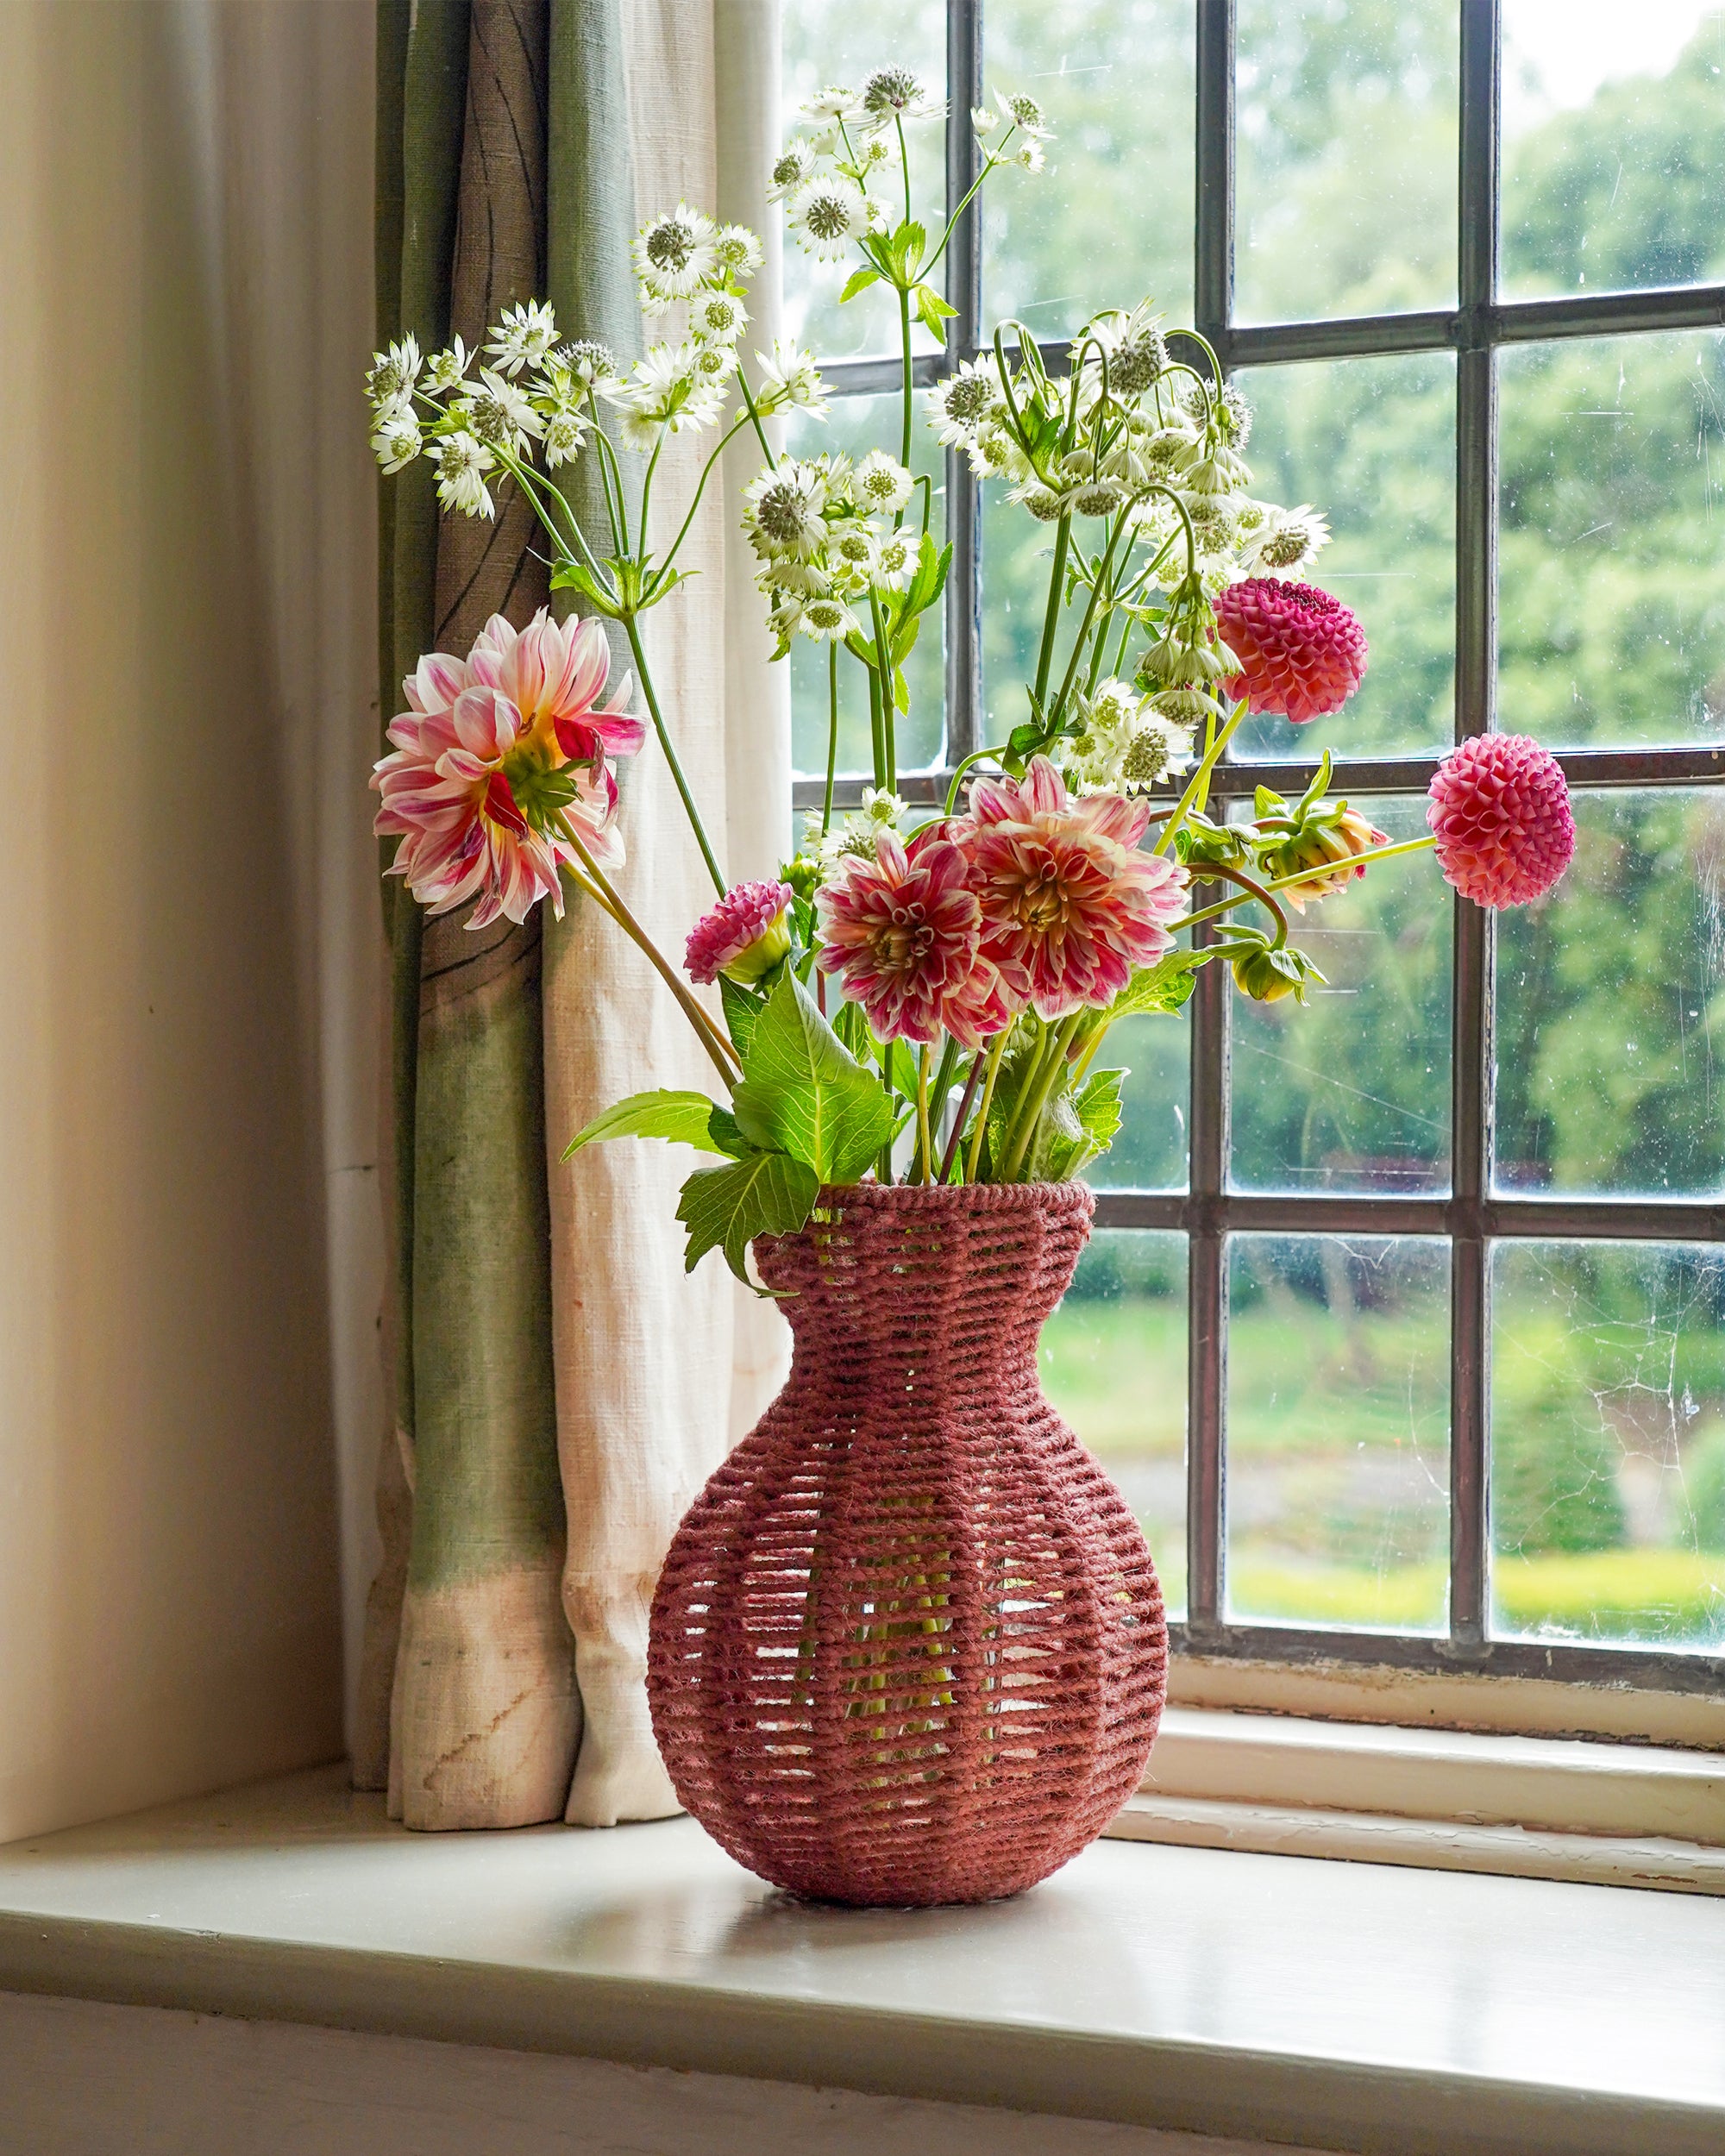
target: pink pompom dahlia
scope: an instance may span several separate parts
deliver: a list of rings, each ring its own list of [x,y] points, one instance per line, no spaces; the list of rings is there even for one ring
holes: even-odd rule
[[[736,885],[698,923],[687,939],[685,964],[691,979],[699,985],[710,985],[722,975],[744,986],[756,982],[788,954],[791,947],[790,912],[794,894],[789,883],[750,881]]]
[[[1330,594],[1311,585],[1269,578],[1249,578],[1226,589],[1215,601],[1215,615],[1223,640],[1239,661],[1240,671],[1224,683],[1228,696],[1246,699],[1251,712],[1283,713],[1293,723],[1304,724],[1336,711],[1358,686],[1366,671],[1368,648],[1364,630],[1352,611]]]
[[[426,654],[404,685],[410,709],[394,718],[387,731],[394,750],[376,765],[371,783],[382,798],[373,831],[402,838],[391,869],[435,915],[477,899],[467,926],[482,929],[502,914],[519,923],[543,898],[563,912],[561,868],[580,862],[565,821],[599,864],[618,866],[624,852],[614,819],[618,793],[605,755],[633,754],[643,738],[641,724],[617,709],[628,683],[607,707],[599,705],[610,661],[598,624],[557,625],[543,609],[523,632],[493,616],[465,661],[443,654]]]
[[[1126,985],[1134,968],[1160,958],[1173,944],[1170,925],[1184,910],[1187,876],[1177,862],[1138,850],[1151,814],[1149,803],[1105,793],[1070,799],[1063,780],[1047,758],[1033,757],[1024,781],[980,779],[972,788],[969,817],[949,827],[968,861],[982,916],[982,954],[998,968],[1006,997],[1032,1005],[1045,1021],[1063,1018],[1083,1005],[1100,1006]]]
[[[1565,778],[1557,759],[1528,736],[1493,734],[1470,738],[1446,755],[1430,784],[1427,823],[1436,837],[1436,852],[1444,877],[1458,891],[1483,907],[1498,909],[1527,903],[1555,886],[1575,852],[1575,827]]]
[[[963,1039],[986,1025],[986,1009],[994,987],[991,968],[980,983],[977,978],[982,912],[964,855],[947,840],[921,845],[913,862],[896,833],[885,830],[876,837],[875,856],[845,856],[815,899],[821,943],[816,961],[824,973],[837,976],[845,998],[862,1007],[878,1037],[931,1044],[948,1025]]]

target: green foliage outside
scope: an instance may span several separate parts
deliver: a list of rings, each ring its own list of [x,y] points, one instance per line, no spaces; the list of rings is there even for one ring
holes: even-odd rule
[[[1559,747],[1716,742],[1725,735],[1725,352],[1715,330],[1516,346],[1502,354],[1499,724]],[[1514,1280],[1500,1265],[1493,1392],[1495,1584],[1500,1621],[1518,1629],[1700,1642],[1725,1637],[1725,1299],[1718,1269],[1678,1251],[1614,1256],[1543,1248]],[[1552,899],[1502,920],[1498,957],[1496,1175],[1506,1188],[1711,1197],[1725,1188],[1725,1101],[1719,1098],[1725,800],[1697,790],[1578,797],[1578,860]],[[1242,317],[1266,321],[1454,304],[1455,9],[1435,0],[1353,0],[1344,10],[1241,0],[1239,284]],[[1361,613],[1373,645],[1367,683],[1339,716],[1302,730],[1255,721],[1256,754],[1410,753],[1440,748],[1453,730],[1455,369],[1446,354],[1261,368],[1241,379],[1258,415],[1247,455],[1265,495],[1325,508],[1336,535],[1315,575]],[[1447,1180],[1449,909],[1430,864],[1416,859],[1308,913],[1305,939],[1333,983],[1306,1008],[1235,1009],[1233,1177],[1244,1188],[1444,1188]],[[1190,8],[1174,0],[989,0],[989,77],[1034,82],[1059,130],[1051,177],[991,216],[988,291],[1051,335],[1095,305],[1157,293],[1176,323],[1190,310]],[[1704,31],[1661,82],[1618,81],[1505,147],[1503,283],[1517,297],[1725,277],[1725,91]],[[1244,1482],[1270,1428],[1314,1462],[1383,1457],[1402,1438],[1346,1364],[1381,1325],[1442,1360],[1442,1308],[1335,1309],[1323,1279],[1234,1310],[1232,1476]],[[1105,1457],[1163,1459],[1181,1445],[1185,1360],[1182,1286],[1104,1282],[1113,1257],[1088,1269],[1050,1329],[1051,1386]],[[1258,1614],[1410,1626],[1441,1617],[1441,1545],[1363,1548],[1357,1507],[1316,1508],[1241,1535],[1232,1553],[1236,1599]],[[1184,1179],[1184,1020],[1134,1020],[1126,1131],[1092,1179],[1115,1187],[1176,1187]],[[1008,728],[1039,616],[1043,536],[991,500],[985,508],[984,646],[992,727]],[[840,9],[794,9],[791,47],[815,54]],[[1254,1404],[1252,1371],[1294,1367],[1311,1382]],[[919,740],[934,744],[932,657],[919,653]],[[1397,836],[1420,803],[1361,805]]]

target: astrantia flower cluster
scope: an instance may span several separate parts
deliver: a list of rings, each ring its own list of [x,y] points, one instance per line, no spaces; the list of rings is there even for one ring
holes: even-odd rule
[[[372,783],[383,799],[373,829],[402,839],[391,869],[434,915],[476,899],[467,927],[483,928],[501,915],[520,923],[542,898],[563,913],[561,870],[592,860],[604,868],[621,864],[624,847],[614,821],[618,794],[611,759],[636,755],[644,739],[644,726],[626,712],[631,683],[626,675],[604,702],[611,660],[603,629],[597,621],[557,624],[543,608],[520,633],[499,615],[488,621],[466,659],[430,653],[403,684],[409,706],[386,730],[394,750],[376,765]]]
[[[759,563],[756,583],[768,601],[768,620],[783,651],[794,634],[838,642],[860,632],[872,600],[904,593],[919,567],[922,534],[903,522],[916,485],[910,472],[885,451],[873,451],[858,464],[842,455],[825,454],[806,460],[782,459],[760,473],[744,492],[743,529]]]

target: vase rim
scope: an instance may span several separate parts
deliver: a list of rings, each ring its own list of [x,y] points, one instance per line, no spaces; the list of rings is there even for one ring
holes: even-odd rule
[[[1038,1182],[1002,1184],[885,1185],[869,1183],[822,1188],[816,1206],[823,1213],[859,1208],[894,1212],[997,1212],[1007,1213],[1095,1213],[1095,1194],[1084,1182]]]

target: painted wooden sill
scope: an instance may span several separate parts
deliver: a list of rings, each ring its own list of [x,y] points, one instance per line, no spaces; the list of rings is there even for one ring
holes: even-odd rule
[[[1263,1714],[1170,1707],[1144,1788],[1109,1832],[1120,1838],[1725,1895],[1725,1755],[1634,1745],[1340,1724]]]
[[[385,1821],[380,1800],[350,1795],[337,1768],[0,1849],[0,1987],[921,2096],[1396,2156],[1539,2156],[1542,2151],[1713,2156],[1725,2145],[1725,1901],[1108,1840],[1017,1902],[967,1911],[844,1912],[795,1905],[743,1873],[686,1819],[593,1833],[554,1827],[488,1836],[411,1836]]]

